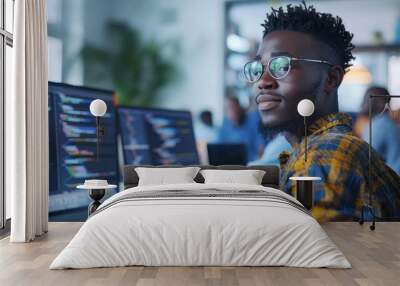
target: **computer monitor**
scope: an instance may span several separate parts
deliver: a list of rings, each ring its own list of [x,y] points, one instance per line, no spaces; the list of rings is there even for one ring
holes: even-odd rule
[[[62,211],[79,208],[87,207],[90,200],[86,191],[76,189],[77,185],[82,184],[87,179],[107,179],[110,184],[118,184],[119,180],[117,148],[116,119],[115,110],[112,103],[112,92],[108,91],[49,82],[49,178],[49,212]],[[105,133],[99,144],[100,149],[98,161],[96,157],[96,130],[95,117],[89,112],[89,105],[93,99],[103,99],[107,105],[107,113],[100,120],[100,124],[105,128]]]
[[[119,126],[122,142],[124,160],[125,164],[140,165],[147,164],[156,165],[179,164],[184,165],[199,164],[199,160],[194,135],[191,112],[187,111],[147,108],[119,107],[117,110]]]
[[[230,144],[207,144],[207,148],[209,164],[217,166],[218,165],[246,165],[247,160],[246,159],[246,149],[245,144]]]

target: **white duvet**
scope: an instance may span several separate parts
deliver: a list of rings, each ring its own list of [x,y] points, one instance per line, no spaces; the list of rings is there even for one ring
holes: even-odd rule
[[[124,201],[109,205],[119,198],[132,192],[179,190],[203,190],[208,187],[220,190],[262,190],[298,203],[294,198],[276,189],[250,185],[226,184],[193,184],[135,187],[119,193],[105,201],[100,207],[104,209],[87,220],[72,240],[50,265],[50,269],[106,267],[136,265],[157,266],[278,266],[351,268],[350,263],[327,235],[318,223],[308,214],[290,205],[256,198],[216,198],[212,197],[158,198]]]

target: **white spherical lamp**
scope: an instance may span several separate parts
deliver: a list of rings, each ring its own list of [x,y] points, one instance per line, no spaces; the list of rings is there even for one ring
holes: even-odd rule
[[[99,99],[95,99],[90,103],[90,107],[89,108],[92,115],[95,116],[96,120],[96,147],[97,145],[96,152],[96,157],[98,161],[99,159],[99,143],[100,139],[104,134],[104,129],[100,124],[100,117],[101,117],[105,114],[107,110],[107,106],[105,102],[103,100]]]
[[[297,109],[299,114],[304,117],[308,117],[312,115],[314,112],[314,105],[312,101],[308,99],[302,99],[298,104]]]
[[[106,112],[107,110],[107,106],[105,102],[103,100],[99,99],[96,99],[92,101],[90,105],[90,111],[93,116],[99,117],[103,116]]]

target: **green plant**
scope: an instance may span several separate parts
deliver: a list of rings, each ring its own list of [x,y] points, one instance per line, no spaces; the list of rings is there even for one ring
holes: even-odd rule
[[[107,22],[105,29],[106,42],[102,47],[90,44],[86,44],[82,49],[81,54],[84,62],[85,78],[85,84],[92,86],[107,87],[111,87],[116,90],[118,103],[122,105],[151,106],[159,95],[159,91],[178,78],[178,68],[176,63],[171,56],[167,58],[163,51],[175,43],[160,44],[154,41],[145,42],[142,40],[138,31],[124,23],[118,22]],[[177,45],[175,45],[173,51],[177,51]]]

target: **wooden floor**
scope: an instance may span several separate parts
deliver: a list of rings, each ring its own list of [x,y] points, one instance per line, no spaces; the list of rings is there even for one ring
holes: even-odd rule
[[[49,264],[79,229],[82,223],[50,223],[48,234],[32,243],[24,244],[10,244],[8,237],[0,241],[0,286],[35,285],[69,286],[82,285],[138,285],[143,286],[164,285],[168,286],[191,285],[224,285],[228,286],[241,285],[251,286],[272,285],[362,285],[400,285],[400,222],[377,223],[377,228],[373,233],[369,230],[368,225],[360,226],[356,223],[346,222],[324,224],[324,228],[350,261],[354,268],[348,270],[334,269],[311,269],[280,267],[132,267],[77,270],[48,270]]]

